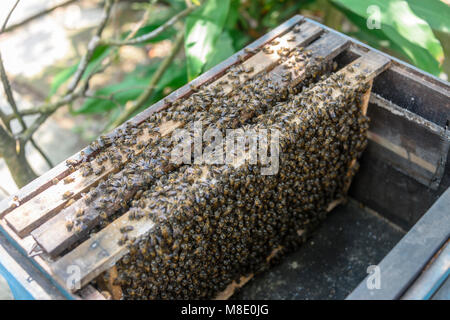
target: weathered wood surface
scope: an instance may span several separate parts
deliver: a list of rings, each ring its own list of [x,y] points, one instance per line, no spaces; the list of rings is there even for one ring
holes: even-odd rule
[[[371,119],[371,126],[369,132],[369,139],[388,151],[379,153],[379,158],[389,163],[407,175],[415,179],[426,186],[433,189],[437,189],[443,175],[448,151],[450,144],[450,132],[427,120],[409,111],[399,107],[376,94],[372,94],[370,101],[369,116]]]
[[[416,114],[444,128],[450,119],[450,84],[445,87],[442,85],[439,86],[429,81],[422,76],[417,75],[407,70],[401,66],[394,65],[375,81],[373,91],[388,100],[415,114]]]

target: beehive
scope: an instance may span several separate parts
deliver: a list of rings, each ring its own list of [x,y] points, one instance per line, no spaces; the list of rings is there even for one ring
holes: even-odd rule
[[[367,120],[364,115],[372,79],[388,66],[389,59],[372,52],[366,53],[339,71],[332,60],[350,45],[349,41],[300,18],[296,17],[187,86],[182,88],[109,135],[101,138],[57,170],[36,190],[3,212],[2,226],[25,247],[29,240],[34,251],[42,251],[34,259],[68,291],[78,290],[68,285],[68,266],[79,266],[82,288],[101,275],[97,282],[109,290],[114,298],[191,298],[227,296],[241,275],[249,276],[283,248],[297,245],[307,234],[345,194],[357,166],[356,160],[366,144]],[[175,128],[191,128],[197,119],[220,128],[276,129],[280,131],[280,171],[274,176],[260,176],[258,165],[224,166],[176,165],[170,162],[171,134]]]

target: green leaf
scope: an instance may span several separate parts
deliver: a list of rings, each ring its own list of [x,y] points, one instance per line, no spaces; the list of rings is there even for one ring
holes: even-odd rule
[[[253,39],[248,35],[246,34],[245,33],[238,30],[232,30],[228,32],[229,36],[232,38],[233,42],[233,46],[235,49],[235,51],[242,49],[245,46]]]
[[[51,83],[50,91],[49,96],[50,97],[55,94],[60,87],[62,85],[70,79],[75,73],[78,67],[79,63],[63,70],[54,77]],[[84,73],[83,78],[87,77],[93,70],[96,65],[106,57],[111,49],[109,46],[98,46],[94,51],[90,61]]]
[[[331,0],[339,7],[344,8],[366,19],[369,17],[368,8],[371,5],[376,5],[380,9],[381,27],[380,31],[396,45],[416,66],[436,75],[441,72],[440,64],[444,56],[442,47],[440,43],[434,35],[430,27],[425,21],[414,14],[406,1],[394,0]],[[363,31],[372,32],[377,29],[370,30],[365,26]]]
[[[110,97],[112,94],[115,101],[122,105],[131,100],[135,100],[144,90],[149,81],[148,79],[135,77],[127,79],[117,84],[106,86],[96,91],[94,95],[99,96]],[[75,114],[92,113],[101,113],[116,108],[117,104],[109,100],[94,98],[90,98],[85,100],[84,104],[79,109],[74,112]]]
[[[136,100],[143,92],[147,88],[150,81],[159,64],[154,62],[153,64],[142,66],[137,66],[135,70],[128,75],[122,82],[106,86],[98,90],[93,94],[96,96],[109,97],[113,97],[116,102],[108,100],[96,98],[92,98],[86,99],[84,103],[79,109],[75,111],[75,114],[90,113],[102,113],[114,109],[118,107],[117,103],[123,106],[129,101]],[[184,61],[180,61],[172,64],[166,71],[157,85],[152,96],[145,107],[159,100],[165,96],[165,89],[174,90],[184,85],[187,81],[187,76]]]
[[[179,10],[185,9],[186,7],[186,1],[184,0],[166,0],[171,6],[171,7],[175,8]]]
[[[430,25],[433,30],[437,30],[443,32],[450,33],[450,6],[442,1],[440,0],[408,0],[408,4],[415,14],[426,21]]]
[[[78,67],[79,63],[63,70],[54,77],[51,85],[50,90],[49,97],[53,96],[61,86],[69,80],[75,73]],[[109,55],[110,51],[112,48],[108,46],[99,46],[94,52],[92,57],[84,74],[84,78],[88,76],[92,72],[94,67],[105,58]],[[134,37],[135,38],[150,32],[154,30],[167,21],[171,17],[166,15],[163,19],[159,19],[158,21],[144,26],[139,29]],[[173,27],[166,30],[160,34],[156,37],[145,42],[142,45],[149,43],[153,43],[172,38],[176,33],[175,29]],[[125,32],[121,37],[121,39],[125,39],[129,32]]]
[[[54,76],[53,81],[52,79],[49,95],[49,97],[53,96],[61,85],[71,78],[70,77],[75,73],[78,66],[78,64],[71,67],[64,69]]]
[[[138,46],[141,46],[150,43],[155,43],[164,40],[172,38],[176,33],[177,31],[172,27],[164,31],[156,37],[144,42]],[[163,21],[161,24],[149,24],[145,26],[140,28],[136,33],[136,35],[131,39],[133,39],[148,33],[151,32],[159,27],[160,27],[160,25],[164,23]],[[121,38],[125,38],[129,33],[130,32],[126,32],[124,36]]]
[[[349,32],[349,35],[358,39],[377,49],[381,49],[386,48],[396,52],[398,56],[399,56],[403,59],[411,62],[403,48],[399,46],[386,36],[381,30],[377,29],[367,29],[367,20],[364,18],[344,8],[339,8],[347,17],[351,22],[358,26],[359,30],[356,32]]]
[[[228,32],[223,32],[219,37],[217,41],[213,51],[206,64],[205,63],[204,71],[208,70],[229,57],[234,54],[235,50],[233,46],[233,41]]]
[[[212,54],[217,41],[224,27],[228,15],[230,4],[230,0],[207,0],[205,4],[199,9],[191,13],[186,20],[185,29],[185,48],[189,81],[201,74],[208,59]]]
[[[225,28],[230,29],[234,29],[239,17],[239,14],[240,0],[231,0],[230,3],[229,10],[225,24]]]

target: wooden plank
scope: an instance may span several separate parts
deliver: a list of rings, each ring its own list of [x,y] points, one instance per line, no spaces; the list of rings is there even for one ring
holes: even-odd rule
[[[21,238],[16,234],[11,229],[4,220],[0,220],[0,229],[3,229],[4,232],[10,236],[12,240],[16,242],[22,251],[23,249],[24,254],[29,255],[29,253],[33,251],[37,244],[31,235],[23,238]],[[32,258],[43,270],[49,274],[51,274],[51,270],[46,260],[42,259],[39,255],[37,255],[32,257]]]
[[[66,177],[70,173],[67,168],[65,161],[63,161],[50,170],[31,182],[27,185],[19,190],[15,193],[0,202],[0,219],[4,217],[8,213],[18,207],[49,187],[53,185],[52,180],[56,178],[60,180]],[[66,160],[71,160],[78,157],[74,156]]]
[[[41,226],[32,232],[32,235],[44,250],[53,256],[57,255],[65,249],[86,235],[89,228],[95,225],[98,221],[99,212],[93,208],[85,208],[81,202],[63,210],[57,215]],[[341,37],[331,34],[327,34],[308,47],[312,52],[312,57],[320,55],[327,59],[332,58],[347,47],[349,42]],[[80,232],[68,231],[65,225],[66,221],[75,219],[76,209],[81,206],[85,211],[85,215],[90,219],[87,224],[88,228],[84,231]],[[271,72],[277,80],[280,74],[287,71],[282,64],[273,69]],[[303,77],[305,70],[301,70],[293,79],[292,85],[296,85]],[[289,63],[290,61],[285,62]]]
[[[9,225],[22,237],[26,235],[34,229],[52,217],[66,205],[70,199],[79,197],[81,193],[96,185],[98,182],[109,174],[117,171],[116,167],[108,161],[102,165],[105,168],[102,174],[96,176],[92,175],[85,178],[80,171],[76,171],[69,176],[74,179],[73,183],[65,185],[62,181],[53,187],[49,188],[25,204],[10,213],[5,217]],[[276,48],[283,43],[288,43],[290,49],[303,45],[317,37],[322,32],[320,28],[311,24],[301,24],[299,34],[291,31],[276,40],[280,43],[274,47]],[[244,68],[250,67],[259,71],[247,75],[254,76],[262,71],[261,67],[268,68],[278,63],[283,56],[275,52],[269,55],[261,51],[254,56],[243,63]],[[138,143],[135,147],[131,147],[136,155],[141,153],[143,149],[138,147],[140,141],[146,141],[150,138],[148,134],[143,134],[139,139]],[[224,79],[219,79],[209,85],[212,86],[216,85]],[[128,161],[128,157],[124,154],[122,154],[123,163]],[[231,86],[228,86],[228,92],[231,92]],[[71,196],[65,197],[66,193]],[[262,63],[263,60],[269,62]],[[92,165],[94,167],[95,161]]]
[[[5,219],[9,225],[18,235],[22,237],[26,236],[29,232],[54,215],[60,210],[73,198],[79,197],[79,195],[98,183],[102,179],[112,172],[116,170],[115,166],[108,160],[103,165],[106,169],[99,175],[92,174],[88,177],[84,177],[82,172],[78,170],[69,175],[67,179],[73,180],[73,182],[67,183],[63,180],[56,183],[32,199],[5,216]],[[145,141],[151,138],[147,132],[138,138],[139,141]],[[100,166],[93,162],[92,166],[96,171]],[[126,153],[121,153],[124,160],[127,159]],[[69,196],[65,196],[67,193]]]
[[[336,34],[332,33],[324,33],[321,37],[306,48],[306,49],[311,51],[313,57],[322,57],[324,61],[329,61],[333,59],[347,48],[350,46],[350,41]],[[305,70],[303,69],[299,70],[285,69],[284,65],[291,63],[294,63],[295,58],[294,57],[285,62],[285,63],[274,68],[272,72],[274,74],[274,78],[273,78],[275,82],[281,82],[283,77],[287,71],[291,73],[291,79],[290,85],[295,86],[299,83],[304,79],[303,73]]]
[[[391,163],[386,162],[380,155],[392,152],[369,139],[369,143],[360,161],[360,169],[355,177],[349,190],[349,195],[365,205],[364,206],[371,208],[390,221],[405,230],[409,230],[420,218],[450,184],[450,166],[448,162],[444,176],[438,189],[434,190],[394,167]]]
[[[242,57],[245,59],[253,55],[253,54],[242,49],[221,63],[212,68],[188,84],[170,94],[166,99],[161,100],[132,118],[128,122],[135,124],[139,124],[146,120],[155,112],[167,108],[170,104],[167,102],[186,97],[192,93],[190,84],[201,85],[213,81],[222,75],[232,66],[241,62]],[[60,180],[71,174],[64,161],[42,175],[6,199],[0,201],[0,218],[2,218],[8,213],[25,203],[48,188],[53,185],[52,180],[56,178]],[[274,39],[283,35],[295,26],[303,21],[303,17],[296,15],[250,44],[246,48],[251,50],[255,50],[260,48]],[[80,161],[82,152],[88,156],[92,156],[93,152],[88,146],[68,159],[72,161]],[[119,130],[124,128],[126,124],[115,129],[110,133],[106,135],[111,138],[115,138]],[[18,201],[13,200],[17,197]]]
[[[449,82],[430,75],[405,62],[392,56],[392,62],[390,68],[374,81],[373,92],[392,102],[401,107],[421,116],[426,119],[435,123],[444,128],[449,119],[450,101],[450,86]],[[349,56],[359,56],[369,51],[388,57],[387,54],[374,49],[360,42],[330,28],[324,26],[322,27],[332,33],[337,34],[350,39],[353,43],[351,49],[347,52]],[[306,22],[318,23],[308,18],[305,18]]]
[[[98,223],[100,212],[94,208],[85,205],[82,200],[80,200],[72,206],[63,210],[57,215],[33,231],[32,235],[44,250],[53,256],[57,255],[69,246],[85,236],[90,229]],[[326,34],[307,48],[312,51],[312,56],[320,55],[327,59],[332,58],[345,49],[350,43],[341,37],[331,34]],[[65,226],[66,222],[75,219],[77,208],[82,208],[84,211],[85,224],[87,228],[81,232],[69,231]],[[289,60],[273,69],[270,73],[277,80],[281,79],[281,75],[287,71],[283,66],[293,61]],[[294,76],[295,81],[291,85],[296,85],[300,80],[304,78],[305,69],[300,69]],[[305,40],[299,43],[300,46],[311,39],[309,36],[304,38]],[[135,193],[130,191],[130,194],[126,196],[127,199],[131,198]],[[312,30],[316,35],[317,29]],[[117,208],[113,208],[110,210],[117,210]],[[248,62],[254,62],[249,59]],[[103,208],[102,212],[106,211]]]
[[[81,289],[79,293],[80,298],[84,300],[107,300],[106,297],[97,290],[91,285],[87,285],[87,286]]]
[[[369,133],[369,139],[391,152],[381,152],[379,155],[380,159],[389,163],[402,172],[410,176],[430,188],[437,189],[443,176],[447,155],[450,145],[450,133],[436,124],[417,115],[390,102],[376,94],[372,94],[370,99],[369,116],[372,120],[372,124]]]
[[[414,280],[418,277],[435,253],[442,248],[444,244],[448,241],[450,233],[450,217],[448,209],[450,208],[450,187],[443,194],[414,226],[378,264],[380,271],[380,276],[384,281],[380,289],[376,290],[372,290],[367,286],[368,276],[360,283],[346,299],[349,300],[390,300],[399,299],[405,292]]]
[[[53,298],[48,291],[37,282],[33,278],[28,271],[24,269],[17,259],[17,255],[14,259],[5,248],[0,243],[0,261],[4,268],[12,275],[13,275],[17,282],[21,284],[24,288],[34,299],[41,300],[49,300]]]
[[[411,113],[421,117],[445,129],[447,120],[449,120],[450,104],[450,85],[421,73],[416,70],[408,68],[405,64],[395,61],[395,57],[390,67],[385,72],[374,80],[373,93],[390,102]],[[369,49],[353,45],[339,58],[343,63],[347,63],[351,60],[365,53]]]
[[[90,162],[94,171],[103,166],[104,170],[99,175],[93,174],[85,178],[81,170],[77,170],[64,179],[56,183],[52,186],[32,199],[8,214],[4,218],[12,229],[21,237],[28,235],[32,230],[52,217],[67,205],[71,199],[76,199],[80,197],[81,193],[86,192],[109,174],[117,171],[119,168],[108,160],[101,165],[98,164],[94,161]],[[146,131],[137,137],[137,145],[133,148],[129,148],[137,154],[141,153],[143,149],[138,147],[138,143],[154,139],[155,136],[150,134]],[[162,123],[160,129],[160,133],[164,136],[180,125],[172,122]],[[122,156],[122,163],[128,162],[127,152],[119,150],[115,151]]]
[[[439,85],[429,82],[425,75],[418,75],[406,70],[404,66],[394,65],[381,76],[379,76],[374,83],[373,91],[385,99],[444,128],[450,119],[450,86]]]
[[[281,37],[276,39],[277,44],[269,46],[271,53],[262,51],[260,51],[246,61],[243,65],[253,67],[253,72],[238,75],[240,83],[244,83],[247,77],[252,77],[264,71],[269,71],[278,64],[281,58],[279,51],[281,49],[293,50],[294,48],[302,46],[317,38],[321,34],[323,30],[319,27],[310,23],[304,23],[300,25],[298,32],[290,31]],[[224,75],[215,82],[217,83],[222,82],[228,82],[222,86],[224,93],[230,93],[233,87],[226,75]]]
[[[117,241],[121,238],[120,227],[127,225],[133,226],[133,230],[128,234],[129,238],[138,238],[143,236],[154,227],[154,222],[146,219],[136,220],[129,220],[129,216],[130,212],[127,212],[103,229],[84,242],[54,263],[52,267],[53,272],[62,284],[68,276],[66,271],[69,266],[77,265],[80,269],[81,283],[83,286],[101,273],[110,268],[116,262],[127,253],[128,249],[124,246],[120,246]],[[375,54],[369,53],[352,63],[353,66],[364,72],[366,77],[365,81],[370,81],[377,75],[388,67],[390,61],[386,57]],[[348,74],[348,80],[361,82],[353,76],[356,76],[345,69],[338,72]],[[338,94],[335,90],[332,94],[336,95]]]
[[[118,241],[122,235],[120,228],[131,225],[134,229],[128,233],[128,237],[138,237],[144,235],[154,226],[154,222],[147,220],[145,224],[140,220],[129,220],[128,214],[124,214],[99,232],[95,234],[89,239],[51,265],[52,272],[61,285],[65,286],[66,280],[71,274],[68,270],[72,266],[76,266],[80,268],[80,273],[81,279],[80,283],[81,287],[85,286],[92,280],[103,272],[111,268],[128,250],[126,246],[119,246]]]
[[[26,257],[28,256],[28,261],[30,261],[34,266],[38,268],[36,278],[39,278],[42,271],[48,275],[47,279],[50,279],[53,285],[59,284],[53,277],[52,271],[50,265],[53,261],[45,256],[45,254],[36,254],[32,251],[37,248],[37,245],[33,238],[30,236],[23,238],[18,237],[10,228],[4,220],[0,220],[0,232],[7,235],[7,241],[19,249],[20,253]],[[69,297],[73,299],[77,299],[76,295],[72,294],[67,291],[66,293],[63,293],[65,298]],[[64,298],[58,295],[60,292],[55,288],[56,293],[54,298],[60,299]],[[25,266],[28,264],[25,262],[21,265]],[[63,284],[62,288],[66,287]]]

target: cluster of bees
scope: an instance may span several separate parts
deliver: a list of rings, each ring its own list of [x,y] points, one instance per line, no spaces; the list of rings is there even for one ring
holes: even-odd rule
[[[66,227],[70,231],[74,229],[80,231],[85,229],[92,217],[100,217],[100,226],[104,226],[127,209],[133,199],[139,199],[141,192],[160,179],[165,179],[166,174],[178,168],[171,160],[171,151],[177,143],[170,135],[162,136],[160,130],[162,124],[170,122],[179,123],[192,134],[194,121],[201,121],[205,131],[209,126],[222,130],[240,128],[255,121],[256,117],[263,114],[277,103],[287,100],[289,95],[295,94],[298,89],[329,69],[328,64],[318,59],[311,59],[311,52],[302,48],[297,48],[289,53],[280,48],[280,63],[290,59],[281,82],[274,82],[269,74],[263,73],[248,81],[245,76],[253,72],[252,68],[247,68],[237,65],[227,73],[227,79],[201,90],[192,86],[194,93],[183,101],[177,100],[170,109],[155,113],[145,122],[138,126],[128,123],[125,128],[119,130],[117,138],[112,139],[102,136],[90,146],[93,151],[104,149],[98,153],[94,161],[83,161],[80,168],[83,176],[103,173],[104,163],[109,161],[118,172],[109,175],[83,196],[85,209],[76,213],[74,220],[67,221]],[[286,85],[301,70],[307,70],[300,85],[293,87]],[[239,94],[227,94],[221,89],[228,84],[238,88]],[[138,138],[146,132],[150,138],[145,142],[137,143]],[[138,149],[142,149],[142,153],[136,154]],[[128,161],[122,161],[126,155]],[[97,165],[93,168],[92,163]]]
[[[261,165],[242,165],[238,167],[208,165],[204,166],[186,165],[166,175],[166,179],[159,179],[134,202],[130,208],[133,217],[142,216],[150,219],[157,224],[150,233],[129,243],[129,253],[117,264],[119,275],[117,282],[123,289],[124,299],[193,299],[214,297],[242,275],[256,272],[265,266],[270,255],[281,248],[288,250],[296,247],[304,240],[306,235],[325,218],[327,206],[336,198],[343,197],[345,188],[354,173],[348,169],[355,158],[359,157],[367,144],[366,135],[368,120],[361,112],[359,106],[365,86],[347,87],[343,78],[332,76],[313,89],[292,97],[289,102],[278,103],[255,119],[253,127],[280,129],[280,169],[277,175],[260,175]],[[330,90],[337,93],[332,99]]]
[[[129,219],[150,219],[156,226],[148,233],[138,238],[127,238],[132,226],[123,226],[119,245],[127,246],[128,252],[117,264],[118,276],[114,283],[121,286],[124,299],[193,299],[214,297],[242,275],[256,272],[267,266],[268,257],[296,247],[305,240],[305,236],[325,218],[327,207],[331,201],[344,196],[345,190],[355,171],[348,168],[367,146],[368,118],[363,115],[360,108],[362,94],[368,88],[364,85],[353,86],[341,75],[322,76],[318,84],[311,83],[329,70],[329,63],[313,57],[310,52],[300,49],[282,54],[281,62],[294,57],[281,81],[274,81],[270,75],[263,73],[251,79],[244,76],[254,70],[237,66],[229,74],[229,84],[240,89],[228,95],[221,88],[225,83],[203,88],[192,87],[194,92],[189,98],[173,103],[169,110],[156,113],[141,125],[127,125],[122,131],[120,140],[101,138],[93,147],[110,146],[99,152],[95,161],[100,165],[108,160],[121,170],[109,175],[82,198],[91,212],[96,212],[103,226],[125,211],[129,211]],[[171,150],[177,142],[161,134],[160,126],[168,121],[179,122],[191,133],[194,121],[202,121],[205,131],[209,126],[222,130],[239,128],[250,129],[277,129],[280,133],[279,172],[274,175],[261,175],[261,163],[253,164],[243,163],[238,166],[173,164],[170,158]],[[307,73],[299,86],[293,87],[288,84],[302,67]],[[142,153],[136,154],[137,137],[146,131],[151,138],[140,146]],[[69,225],[83,229],[83,211]],[[86,160],[82,165],[85,175],[95,174]],[[125,155],[130,161],[122,161]]]

